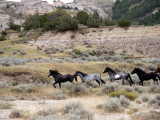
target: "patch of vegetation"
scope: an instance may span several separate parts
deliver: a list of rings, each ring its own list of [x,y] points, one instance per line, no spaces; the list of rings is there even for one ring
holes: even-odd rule
[[[132,116],[132,119],[130,120],[136,120],[134,119],[141,120],[159,120],[160,118],[160,113],[158,112],[151,112],[153,113],[149,112],[145,112],[147,113],[141,113],[137,115]]]
[[[118,26],[123,28],[127,28],[130,27],[131,23],[129,20],[125,19],[120,19],[118,22]]]
[[[53,92],[50,94],[51,98],[52,98],[56,100],[59,100],[66,99],[66,95],[62,92]]]
[[[0,58],[0,64],[4,66],[18,65],[22,65],[26,63],[27,61],[27,59],[20,58],[10,57],[5,56],[5,57]]]
[[[152,12],[156,9],[160,7],[160,1],[156,0],[151,0],[153,1],[149,0],[116,0],[116,1],[112,9],[113,13],[113,14],[112,18],[116,20],[121,19],[127,19],[132,21],[136,24],[147,25],[151,25],[158,24],[160,23],[159,19],[160,10],[157,11],[159,12],[154,13]]]
[[[11,112],[9,116],[11,118],[21,118],[22,116],[21,111],[17,109],[13,109],[12,111],[11,109]]]
[[[93,120],[93,113],[91,113],[91,112],[86,110],[83,105],[84,104],[80,104],[82,103],[75,101],[73,101],[68,103],[64,106],[63,111],[65,112],[67,120],[84,120],[88,119],[89,120]]]
[[[115,91],[110,93],[110,97],[121,97],[119,96],[123,95],[127,98],[131,100],[134,100],[138,97],[133,93],[132,93],[124,91]]]
[[[103,104],[102,108],[104,111],[105,112],[110,112],[108,113],[112,112],[110,113],[115,112],[122,112],[124,110],[121,104],[119,99],[117,98],[110,98],[108,101]]]
[[[24,93],[29,93],[36,92],[37,91],[35,86],[32,84],[18,84],[20,85],[16,86],[13,88],[12,89],[13,92]]]
[[[110,83],[106,85],[103,85],[101,90],[103,94],[104,93],[106,94],[111,93],[118,90],[118,85],[114,83]]]
[[[39,15],[38,13],[34,15],[29,16],[25,21],[23,24],[24,30],[30,30],[34,29],[43,28],[45,30],[56,30],[63,31],[70,30],[74,30],[78,29],[78,22],[65,11],[60,9],[59,9],[54,12],[50,13],[46,13],[42,15]]]

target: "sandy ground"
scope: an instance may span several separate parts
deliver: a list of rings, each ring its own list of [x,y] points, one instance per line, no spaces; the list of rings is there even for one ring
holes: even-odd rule
[[[135,106],[135,103],[139,109],[139,111],[133,114],[137,114],[143,111],[143,112],[156,111],[160,112],[160,109],[155,109],[151,107],[147,106],[147,104],[146,103],[140,104],[136,104],[135,102],[131,102],[131,103],[128,109],[127,107],[124,112],[120,113],[105,113],[101,110],[99,110],[95,107],[99,104],[101,104],[107,101],[108,97],[106,96],[101,96],[99,97],[92,97],[74,98],[70,98],[62,100],[39,100],[35,101],[23,100],[12,101],[8,102],[11,103],[15,105],[13,108],[13,109],[15,108],[23,111],[24,112],[29,112],[31,116],[35,114],[39,111],[44,110],[48,108],[51,108],[52,106],[60,109],[67,103],[73,101],[80,101],[86,108],[94,113],[94,119],[97,120],[129,120],[131,119],[131,115],[126,113],[131,108]],[[11,120],[9,117],[10,111],[12,110],[8,110],[0,109],[0,120]],[[16,120],[24,120],[21,118],[19,119],[13,119]]]

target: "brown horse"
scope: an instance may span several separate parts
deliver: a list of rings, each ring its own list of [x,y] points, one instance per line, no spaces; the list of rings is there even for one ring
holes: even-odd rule
[[[156,73],[160,73],[160,68],[159,67],[153,72]]]

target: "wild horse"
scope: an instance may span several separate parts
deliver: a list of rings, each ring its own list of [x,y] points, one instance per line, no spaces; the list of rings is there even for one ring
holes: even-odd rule
[[[82,72],[78,71],[77,70],[75,74],[73,75],[78,76],[82,79],[81,80],[83,83],[87,80],[93,80],[94,82],[94,80],[100,85],[101,84],[105,84],[104,80],[101,79],[101,75],[97,73],[91,74],[86,74]]]
[[[135,68],[132,72],[131,74],[135,74],[135,72],[138,76],[140,80],[139,84],[142,85],[143,85],[143,81],[147,81],[153,79],[154,83],[155,83],[156,80],[157,84],[158,86],[158,81],[157,77],[158,77],[160,81],[160,76],[157,74],[153,72],[147,73],[141,69],[139,68]]]
[[[77,82],[77,77],[75,75],[71,75],[69,74],[63,75],[57,71],[55,70],[49,70],[49,72],[48,77],[53,76],[53,77],[55,80],[55,82],[53,84],[54,87],[56,88],[55,84],[59,83],[59,87],[61,88],[61,83],[69,81],[69,82],[73,83],[74,77]]]
[[[118,73],[117,73],[113,70],[111,68],[107,67],[104,71],[103,73],[109,72],[108,73],[110,78],[110,82],[114,82],[116,80],[121,80],[122,78],[122,83],[124,86],[124,80],[127,80],[129,83],[131,87],[133,83],[134,84],[129,73],[122,72]],[[128,78],[129,78],[129,79],[128,80]]]

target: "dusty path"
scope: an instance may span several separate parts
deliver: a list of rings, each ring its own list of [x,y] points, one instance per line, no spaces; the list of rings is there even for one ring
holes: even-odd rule
[[[129,107],[129,108],[125,109],[125,112],[121,113],[104,113],[103,111],[96,109],[96,106],[105,102],[105,101],[109,98],[105,96],[102,96],[98,97],[92,97],[74,98],[70,98],[62,100],[39,100],[35,101],[23,100],[12,101],[8,102],[11,103],[15,105],[16,106],[12,107],[23,111],[24,112],[29,112],[31,116],[39,111],[44,110],[48,108],[51,108],[52,106],[60,109],[67,103],[73,101],[79,101],[89,110],[93,112],[94,110],[94,119],[97,120],[118,120],[122,119],[124,120],[128,120],[132,119],[129,117],[132,115],[127,114],[127,110],[128,111],[130,107],[131,109],[135,103],[133,101],[131,104]],[[154,109],[150,107],[148,107],[146,103],[142,103],[144,104],[138,104],[139,110],[140,111],[134,114],[138,114],[140,112],[159,111],[160,113],[160,109]],[[0,109],[0,120],[11,120],[9,117],[10,111],[12,110],[4,110]],[[22,119],[13,119],[16,120],[24,120]]]

